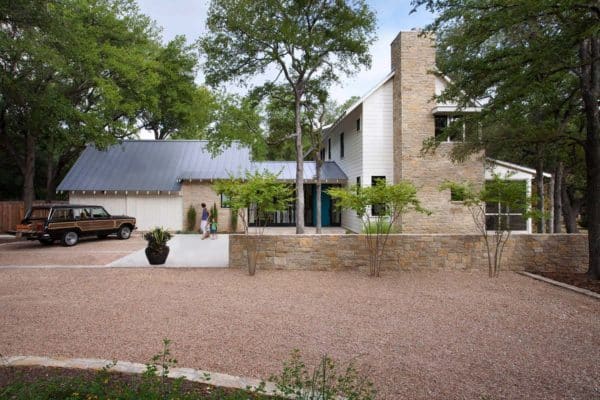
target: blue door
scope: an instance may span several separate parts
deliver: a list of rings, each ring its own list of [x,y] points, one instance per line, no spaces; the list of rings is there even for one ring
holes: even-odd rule
[[[330,185],[322,184],[321,197],[321,211],[322,227],[331,226],[331,199],[329,195],[325,193]],[[316,196],[316,185],[312,185],[312,209],[316,210],[317,203]],[[317,222],[316,212],[314,212],[312,220],[313,226],[316,226]]]

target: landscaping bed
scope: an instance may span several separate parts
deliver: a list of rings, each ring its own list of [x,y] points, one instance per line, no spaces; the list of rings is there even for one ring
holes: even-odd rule
[[[168,379],[162,384],[159,376],[137,375],[106,371],[96,371],[48,367],[0,367],[0,398],[29,398],[54,400],[73,399],[129,399],[172,398],[194,400],[251,400],[274,399],[266,396],[239,390],[219,388],[206,384],[184,380]]]
[[[594,280],[590,278],[590,276],[584,273],[566,272],[534,272],[537,274],[550,279],[574,286],[584,289],[592,291],[600,294],[600,280]]]

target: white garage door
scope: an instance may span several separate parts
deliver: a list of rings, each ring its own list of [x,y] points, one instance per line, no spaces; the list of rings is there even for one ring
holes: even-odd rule
[[[68,202],[75,204],[79,204],[102,205],[110,214],[119,215],[127,215],[137,218],[137,229],[146,231],[158,226],[166,228],[173,231],[182,230],[183,224],[182,197],[175,195],[168,196],[146,195],[93,195],[71,194]]]

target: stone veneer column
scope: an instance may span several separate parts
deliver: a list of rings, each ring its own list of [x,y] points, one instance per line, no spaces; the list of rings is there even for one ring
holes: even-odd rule
[[[403,233],[475,233],[475,227],[470,214],[460,203],[450,202],[450,191],[440,192],[438,188],[446,180],[469,181],[479,185],[484,182],[484,162],[478,157],[473,157],[465,162],[458,164],[452,163],[448,156],[452,143],[442,143],[435,154],[421,155],[424,140],[434,136],[434,117],[432,113],[435,103],[432,99],[435,94],[435,76],[431,73],[435,68],[435,54],[434,39],[432,35],[421,36],[419,31],[400,32],[391,45],[391,53],[392,67],[395,71],[393,95],[394,102],[393,113],[394,145],[394,181],[408,180],[417,186],[419,196],[424,207],[433,212],[432,216],[410,213],[402,218],[401,225]]]

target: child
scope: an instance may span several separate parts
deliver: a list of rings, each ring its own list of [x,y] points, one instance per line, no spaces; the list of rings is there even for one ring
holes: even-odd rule
[[[216,220],[212,219],[211,222],[210,227],[211,239],[215,240],[217,237],[217,224]]]

